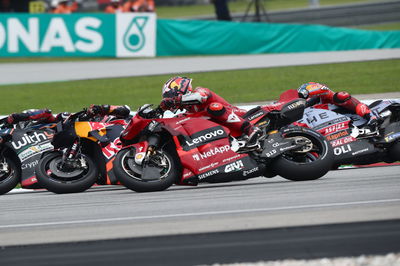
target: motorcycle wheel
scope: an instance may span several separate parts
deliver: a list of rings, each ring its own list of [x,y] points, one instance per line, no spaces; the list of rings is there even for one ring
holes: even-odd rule
[[[136,152],[134,148],[129,149],[125,149],[118,152],[113,164],[113,170],[116,177],[123,185],[132,190],[138,192],[149,192],[166,190],[168,188],[176,181],[179,176],[178,164],[172,155],[166,150],[160,150],[156,151],[156,154],[151,156],[147,167],[151,167],[155,169],[155,175],[150,179],[143,179],[142,176],[143,171],[145,171],[145,167],[136,163],[135,158]]]
[[[267,178],[272,178],[276,176],[277,174],[270,168],[268,168],[264,171],[263,176]]]
[[[334,158],[332,147],[320,133],[306,128],[300,128],[288,132],[283,135],[284,138],[289,138],[300,137],[308,142],[309,140],[312,144],[311,148],[308,152],[288,151],[284,153],[275,160],[272,165],[272,169],[279,175],[289,180],[298,181],[315,180],[325,175],[333,166]]]
[[[388,152],[390,159],[392,159],[394,161],[400,161],[400,141],[398,141],[390,147]]]
[[[61,153],[51,153],[44,156],[39,162],[35,169],[37,178],[40,185],[41,185],[48,190],[57,194],[82,192],[90,188],[97,180],[99,173],[94,161],[89,157],[83,154],[80,155],[86,164],[86,168],[82,169],[72,169],[69,171],[64,171],[59,168],[61,163],[63,154]]]
[[[20,167],[17,167],[13,160],[12,160],[8,158],[4,157],[0,159],[0,195],[4,194],[10,191],[17,186],[17,185],[20,181],[21,177],[21,171]]]

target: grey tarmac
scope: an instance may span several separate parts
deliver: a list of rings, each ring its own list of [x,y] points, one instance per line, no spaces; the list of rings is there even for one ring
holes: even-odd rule
[[[303,182],[292,182],[279,177],[270,179],[262,177],[239,182],[215,184],[202,184],[197,187],[174,186],[164,192],[139,193],[117,186],[106,186],[94,188],[82,193],[57,195],[46,191],[39,191],[7,194],[0,197],[0,246],[94,240],[199,233],[272,228],[311,225],[400,219],[400,184],[399,180],[400,166],[338,170],[330,172],[319,180]]]

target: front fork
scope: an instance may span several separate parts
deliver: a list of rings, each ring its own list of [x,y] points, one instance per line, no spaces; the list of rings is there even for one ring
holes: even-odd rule
[[[148,137],[147,142],[145,147],[145,151],[144,151],[134,154],[135,162],[136,164],[141,165],[143,166],[147,164],[151,156],[155,154],[160,142],[160,136],[157,134],[153,134]]]
[[[60,164],[61,169],[65,170],[67,169],[86,168],[86,163],[84,159],[83,158],[79,159],[78,160],[78,156],[80,149],[80,139],[78,138],[76,139],[75,139],[72,146],[68,148],[67,149],[63,154],[62,161],[61,166]]]
[[[0,175],[7,174],[9,173],[9,169],[8,164],[4,155],[4,150],[2,146],[0,149]]]

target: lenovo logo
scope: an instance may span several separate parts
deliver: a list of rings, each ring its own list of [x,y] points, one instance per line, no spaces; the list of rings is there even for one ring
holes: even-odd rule
[[[219,127],[214,127],[209,129],[198,132],[190,136],[190,138],[186,138],[182,141],[181,142],[185,150],[189,150],[203,145],[210,142],[227,137],[227,133],[223,130],[221,126],[217,126]]]

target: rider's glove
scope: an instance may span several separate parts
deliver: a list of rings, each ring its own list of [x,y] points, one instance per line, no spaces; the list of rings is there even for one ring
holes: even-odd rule
[[[100,115],[104,115],[105,110],[104,110],[103,106],[99,105],[96,105],[92,104],[87,111],[88,115],[93,116]]]
[[[375,129],[378,125],[378,117],[374,115],[370,114],[368,114],[364,116],[365,119],[369,119],[368,120],[367,126],[371,128],[371,129]]]
[[[10,114],[7,118],[7,123],[10,124],[14,124],[24,120],[25,116],[22,114],[16,113],[12,113],[14,114]]]
[[[160,106],[162,110],[168,110],[179,109],[181,104],[181,97],[175,97],[173,98],[165,98],[161,101]]]

